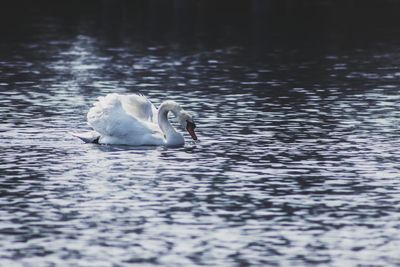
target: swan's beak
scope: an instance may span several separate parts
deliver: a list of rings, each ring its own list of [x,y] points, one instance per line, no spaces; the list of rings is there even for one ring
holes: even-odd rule
[[[193,140],[197,140],[197,137],[194,130],[196,127],[196,125],[192,122],[187,121],[187,125],[186,128],[188,132],[191,136]]]

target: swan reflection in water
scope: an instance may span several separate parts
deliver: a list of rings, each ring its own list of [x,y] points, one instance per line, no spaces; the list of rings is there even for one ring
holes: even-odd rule
[[[191,115],[186,111],[177,103],[171,100],[163,101],[158,110],[145,96],[136,94],[126,95],[121,95],[115,94],[109,94],[104,97],[99,97],[98,100],[90,110],[87,115],[88,124],[92,127],[94,131],[72,134],[87,143],[93,143],[115,145],[146,146],[151,145],[158,146],[163,145],[171,147],[176,147],[183,146],[185,142],[183,135],[177,132],[168,119],[168,113],[172,112],[177,119],[182,128],[187,130],[193,140],[198,140],[195,131],[196,126]]]

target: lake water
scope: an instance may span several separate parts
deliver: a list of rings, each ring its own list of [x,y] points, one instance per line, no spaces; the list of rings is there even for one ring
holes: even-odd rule
[[[297,44],[209,40],[205,42],[193,40],[187,43],[160,40],[150,41],[142,34],[139,38],[109,38],[99,35],[93,26],[59,30],[61,23],[44,18],[31,24],[32,35],[4,40],[0,47],[0,266],[179,266],[311,266],[400,266],[400,134],[399,130],[400,114],[400,47],[397,42],[355,42],[339,48],[326,40],[303,41]],[[113,92],[124,94],[139,92],[145,94],[158,106],[163,100],[174,99],[195,116],[199,141],[195,143],[186,135],[187,144],[182,148],[105,146],[85,144],[69,135],[70,131],[87,130],[86,113],[97,98]]]

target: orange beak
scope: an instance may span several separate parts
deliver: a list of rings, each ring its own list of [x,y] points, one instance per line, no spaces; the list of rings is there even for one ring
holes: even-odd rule
[[[193,140],[197,140],[197,137],[194,130],[196,126],[195,125],[195,124],[188,121],[187,123],[187,127],[186,128],[188,132],[191,136]]]

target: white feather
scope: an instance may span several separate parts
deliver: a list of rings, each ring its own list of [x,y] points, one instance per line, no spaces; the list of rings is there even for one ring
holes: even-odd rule
[[[159,110],[144,96],[135,94],[129,95],[110,94],[104,97],[99,97],[98,100],[90,110],[87,115],[88,124],[95,130],[88,135],[82,134],[73,134],[86,142],[93,140],[101,144],[115,144],[139,146],[142,145],[158,145],[179,146],[184,144],[184,139],[182,135],[176,132],[168,120],[167,114],[171,111],[181,121],[191,120],[188,114],[174,101],[164,101]]]
[[[154,117],[152,111],[156,108],[143,96],[133,95],[127,96],[123,96],[116,94],[110,94],[104,97],[99,97],[98,100],[90,110],[87,115],[88,124],[97,132],[102,136],[100,142],[105,143],[114,143],[140,145],[153,137],[157,136],[162,134],[153,122]]]

